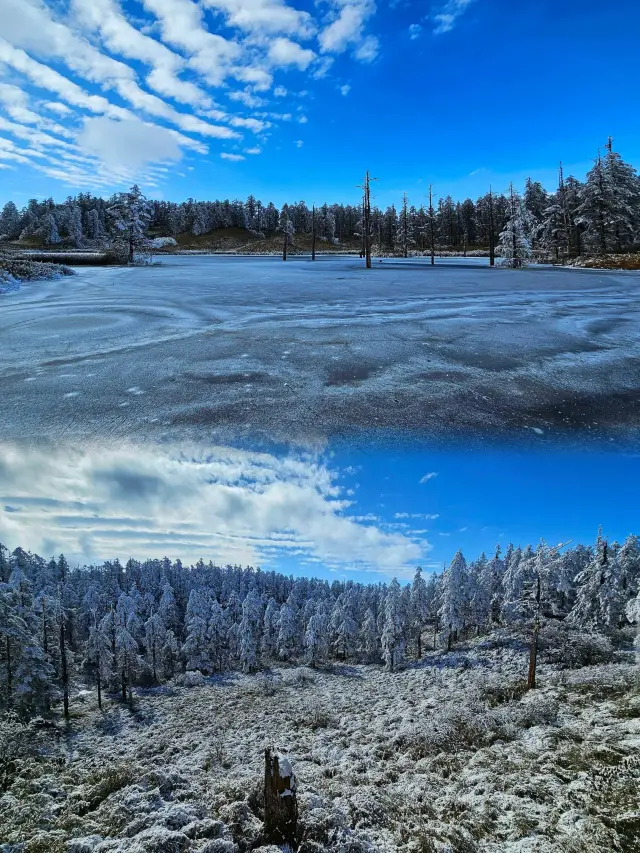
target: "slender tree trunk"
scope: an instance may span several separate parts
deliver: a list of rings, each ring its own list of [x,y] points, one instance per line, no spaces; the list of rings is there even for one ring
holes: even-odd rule
[[[99,709],[102,710],[102,695],[100,669],[100,661],[98,661],[97,685],[98,705]]]
[[[69,683],[67,659],[64,620],[64,614],[62,612],[60,622],[60,644],[61,666],[61,675],[63,690],[63,700],[64,714],[65,718],[69,718]]]
[[[131,265],[132,264],[134,260],[134,241],[132,237],[129,240],[129,256],[128,261]]]
[[[157,676],[156,665],[156,650],[155,637],[152,643],[152,667],[154,684],[158,682]]]
[[[43,645],[43,650],[46,656],[48,654],[48,636],[46,622],[46,606],[43,597],[42,604],[42,623]]]
[[[422,656],[421,639],[421,630],[419,627],[417,634],[417,659],[420,660]]]
[[[495,266],[495,233],[494,216],[493,197],[491,188],[490,187],[489,200],[489,250],[490,266]]]
[[[535,689],[536,685],[536,679],[537,657],[538,646],[539,624],[536,619],[530,650],[530,656],[527,685],[527,690]]]
[[[315,261],[316,259],[316,234],[315,211],[315,206],[313,206],[312,213],[312,260]]]
[[[287,261],[288,235],[287,227],[285,226],[283,246],[283,261]]]
[[[12,683],[12,668],[11,645],[9,636],[6,636],[6,662],[7,684],[7,704],[11,707],[13,690]]]

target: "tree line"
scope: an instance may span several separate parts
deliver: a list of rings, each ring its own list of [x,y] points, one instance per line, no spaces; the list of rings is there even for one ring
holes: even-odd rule
[[[490,191],[478,198],[456,201],[449,195],[436,198],[432,188],[419,204],[411,203],[406,193],[398,207],[391,205],[384,209],[368,204],[326,204],[310,207],[303,201],[288,203],[278,208],[271,202],[264,204],[251,194],[246,200],[198,201],[191,198],[181,203],[154,200],[147,203],[143,230],[155,236],[202,235],[217,229],[237,228],[265,238],[280,233],[291,245],[297,234],[337,243],[361,242],[364,255],[367,241],[378,253],[408,254],[412,252],[466,251],[472,249],[511,254],[522,261],[537,252],[556,260],[587,254],[600,255],[632,251],[640,247],[640,179],[635,169],[614,150],[611,138],[582,182],[559,169],[557,190],[549,193],[539,182],[528,179],[522,194],[511,189],[506,193]],[[122,236],[122,217],[116,210],[123,205],[123,198],[135,191],[144,199],[136,186],[128,194],[119,193],[106,200],[84,192],[63,201],[31,199],[22,211],[10,200],[0,212],[0,234],[11,240],[36,238],[49,247],[59,245],[76,248],[101,245]]]
[[[426,648],[452,649],[460,638],[504,628],[526,628],[546,622],[564,623],[581,632],[615,632],[640,620],[640,541],[630,535],[623,544],[609,543],[600,533],[594,546],[514,547],[468,562],[459,550],[444,571],[425,576],[419,567],[412,582],[367,584],[292,577],[258,568],[205,564],[202,559],[190,566],[167,559],[107,561],[102,564],[71,568],[63,555],[48,561],[19,547],[10,553],[0,544],[0,707],[26,715],[45,712],[59,700],[68,714],[72,682],[93,683],[101,706],[104,691],[118,691],[126,700],[134,685],[153,686],[192,670],[208,674],[232,670],[255,671],[276,661],[301,662],[314,666],[333,660],[385,665],[390,671],[400,668],[409,656],[420,660]]]

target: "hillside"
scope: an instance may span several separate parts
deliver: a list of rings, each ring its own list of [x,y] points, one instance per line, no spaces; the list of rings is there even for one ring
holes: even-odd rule
[[[421,663],[395,674],[374,666],[336,665],[319,670],[280,667],[257,676],[189,677],[195,687],[184,686],[184,677],[160,689],[140,691],[131,710],[112,697],[100,714],[93,693],[78,691],[71,721],[43,731],[44,757],[18,759],[10,770],[0,808],[6,851],[89,853],[242,853],[249,850],[277,853],[278,848],[261,846],[262,819],[262,748],[273,743],[290,757],[299,782],[300,853],[435,853],[601,853],[605,850],[633,853],[640,839],[640,701],[638,668],[621,653],[610,663],[581,667],[552,642],[541,658],[540,689],[522,695],[522,678],[527,658],[526,645],[516,636],[504,634],[462,646],[452,653],[429,652]]]

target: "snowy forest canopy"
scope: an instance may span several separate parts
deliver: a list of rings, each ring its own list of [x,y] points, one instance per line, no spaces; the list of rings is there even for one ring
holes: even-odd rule
[[[599,533],[595,546],[514,547],[468,562],[459,551],[444,572],[425,578],[419,568],[411,584],[389,583],[368,584],[289,577],[272,571],[230,565],[223,568],[201,560],[189,567],[165,558],[141,562],[131,559],[124,566],[117,560],[72,570],[63,555],[47,561],[18,547],[11,554],[0,545],[0,708],[11,708],[25,715],[43,712],[62,697],[67,710],[71,681],[84,680],[97,686],[99,701],[103,690],[119,690],[125,698],[134,684],[148,686],[161,683],[185,672],[255,671],[278,660],[316,665],[331,660],[383,663],[391,670],[401,667],[408,655],[419,659],[427,645],[449,649],[462,637],[504,628],[531,628],[533,618],[584,633],[614,634],[640,620],[640,540],[630,535],[623,544],[609,543]]]
[[[557,191],[548,193],[539,182],[528,180],[522,198],[517,194],[519,224],[528,245],[556,257],[627,252],[640,247],[640,179],[634,168],[623,161],[610,142],[603,157],[599,154],[584,182],[560,172]],[[325,204],[317,208],[315,218],[306,202],[294,202],[279,209],[272,203],[264,204],[251,195],[246,200],[198,201],[189,198],[186,202],[151,201],[145,218],[147,231],[154,236],[202,235],[216,229],[235,228],[268,237],[286,228],[290,235],[311,233],[313,226],[319,239],[341,242],[359,239],[362,232],[362,205]],[[374,206],[371,217],[371,238],[378,249],[392,251],[425,250],[432,244],[441,250],[459,250],[466,247],[489,248],[513,218],[513,203],[509,194],[488,193],[475,200],[454,201],[450,195],[415,205],[405,197],[397,207],[391,204],[385,211]],[[11,240],[37,239],[44,245],[64,245],[77,248],[108,243],[122,231],[120,217],[111,215],[120,197],[105,199],[82,193],[58,205],[51,199],[40,201],[32,199],[22,211],[9,201],[0,213],[0,234]]]

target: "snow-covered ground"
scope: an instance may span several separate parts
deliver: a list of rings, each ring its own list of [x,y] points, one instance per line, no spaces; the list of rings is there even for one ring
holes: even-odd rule
[[[514,639],[476,641],[450,654],[429,653],[421,664],[400,673],[387,673],[376,667],[340,665],[321,671],[302,667],[271,670],[268,674],[201,679],[201,687],[170,686],[137,697],[132,712],[113,698],[99,714],[92,693],[73,698],[70,726],[45,735],[53,747],[48,761],[18,763],[16,778],[0,801],[0,825],[8,850],[84,853],[172,853],[179,851],[236,853],[260,847],[263,749],[271,744],[290,757],[299,782],[301,853],[329,850],[350,853],[596,853],[637,851],[640,838],[640,701],[638,668],[628,661],[562,670],[541,658],[538,690],[522,695],[521,687],[527,664],[527,648]]]
[[[164,258],[160,267],[80,269],[72,279],[25,284],[19,292],[1,297],[0,334],[2,341],[0,432],[5,439],[79,437],[186,438],[232,444],[239,439],[265,438],[312,442],[376,427],[432,438],[500,436],[525,437],[535,443],[566,436],[620,440],[638,434],[640,374],[640,274],[543,268],[514,271],[487,268],[486,259],[448,259],[431,268],[427,259],[386,259],[367,272],[358,258],[290,259],[181,256]]]

